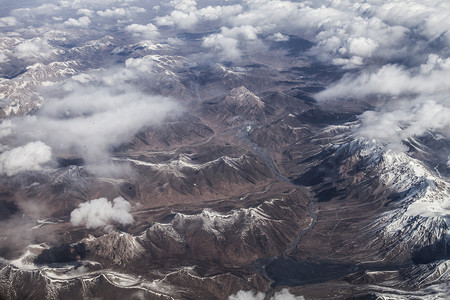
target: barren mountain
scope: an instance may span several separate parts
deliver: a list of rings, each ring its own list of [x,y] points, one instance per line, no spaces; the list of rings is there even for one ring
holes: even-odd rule
[[[349,6],[348,2],[233,1],[225,3],[200,1],[172,1],[158,5],[144,1],[54,1],[35,6],[29,1],[0,5],[0,258],[0,299],[343,299],[445,299],[449,291],[449,263],[450,143],[448,113],[448,28],[439,33],[430,20],[440,13],[430,3],[420,18],[409,10],[400,16],[381,0]],[[415,19],[427,19],[418,25]]]

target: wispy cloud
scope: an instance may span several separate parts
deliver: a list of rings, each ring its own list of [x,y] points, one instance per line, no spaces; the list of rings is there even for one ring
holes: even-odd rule
[[[78,155],[84,158],[88,165],[95,165],[108,162],[109,155],[114,148],[126,142],[140,130],[147,126],[154,126],[160,124],[166,117],[180,112],[180,106],[172,99],[160,96],[153,96],[145,94],[131,86],[123,86],[119,88],[92,86],[85,87],[77,85],[70,85],[71,90],[60,96],[49,100],[41,109],[37,115],[13,119],[3,125],[2,130],[10,145],[19,147],[3,154],[7,157],[25,150],[34,145],[48,145],[53,151],[55,155]],[[30,144],[26,149],[21,146],[32,141],[40,141],[40,144]]]

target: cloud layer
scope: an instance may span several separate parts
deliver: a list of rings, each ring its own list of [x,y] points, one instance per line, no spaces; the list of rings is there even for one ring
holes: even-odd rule
[[[409,0],[387,1],[370,0],[359,3],[348,1],[290,1],[278,0],[210,1],[176,0],[165,2],[150,2],[141,0],[129,1],[68,1],[48,0],[45,4],[35,7],[13,9],[8,16],[0,18],[0,27],[52,25],[54,29],[65,27],[72,28],[86,28],[95,23],[95,30],[107,30],[113,28],[117,30],[128,31],[136,36],[141,35],[148,39],[160,38],[159,31],[163,30],[168,34],[163,38],[171,38],[178,32],[212,31],[204,45],[206,50],[215,48],[212,44],[236,52],[227,56],[225,51],[221,54],[222,59],[236,58],[246,48],[245,41],[249,37],[244,34],[239,36],[230,33],[242,28],[257,33],[259,39],[273,37],[277,34],[298,36],[316,43],[310,53],[317,59],[347,68],[351,68],[405,59],[418,62],[423,61],[423,57],[433,52],[445,58],[450,54],[450,23],[447,19],[450,11],[450,4],[438,0],[422,1]]]
[[[112,201],[109,201],[105,198],[96,199],[80,204],[78,208],[72,211],[70,215],[71,219],[70,220],[74,226],[84,226],[87,228],[100,228],[115,224],[127,225],[133,223],[134,219],[130,212],[131,208],[131,204],[120,196]]]

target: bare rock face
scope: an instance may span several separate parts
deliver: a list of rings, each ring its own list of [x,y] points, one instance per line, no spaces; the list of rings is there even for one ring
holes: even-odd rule
[[[264,104],[259,97],[252,93],[246,87],[242,86],[241,87],[235,88],[230,91],[225,98],[224,103],[230,107],[230,109],[234,109],[237,113],[242,112],[243,115],[253,115],[259,111],[264,109]]]
[[[228,92],[225,97],[216,98],[211,101],[207,101],[202,104],[201,112],[203,115],[217,126],[221,124],[228,126],[236,126],[251,122],[260,122],[266,119],[265,104],[260,98],[243,86],[232,89]]]
[[[123,145],[126,149],[131,148],[137,151],[142,151],[160,149],[172,149],[179,146],[192,143],[199,142],[210,137],[214,134],[214,130],[207,125],[200,119],[191,115],[186,115],[181,118],[177,118],[176,120],[168,120],[163,127],[149,128],[143,130],[136,135],[135,136],[129,145]]]

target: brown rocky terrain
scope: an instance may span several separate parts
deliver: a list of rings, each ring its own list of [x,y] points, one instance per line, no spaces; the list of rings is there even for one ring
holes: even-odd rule
[[[0,213],[0,299],[228,299],[239,292],[262,292],[254,299],[274,299],[286,289],[297,299],[412,299],[448,295],[450,278],[448,232],[449,170],[449,137],[440,126],[402,138],[398,147],[361,135],[367,119],[376,123],[387,102],[411,95],[378,95],[354,93],[341,99],[337,85],[353,76],[366,76],[363,58],[347,56],[328,62],[323,54],[317,56],[318,44],[282,32],[258,33],[267,27],[240,26],[229,29],[211,17],[204,27],[190,31],[182,26],[173,29],[166,23],[155,36],[146,37],[153,25],[129,24],[118,30],[115,25],[88,20],[89,26],[102,28],[91,36],[80,34],[83,29],[70,27],[90,12],[69,8],[78,14],[87,14],[58,23],[57,29],[69,28],[72,34],[52,30],[48,45],[54,50],[40,58],[40,50],[27,60],[16,55],[26,36],[18,33],[0,37],[6,56],[0,55]],[[223,43],[208,49],[208,41],[221,38],[236,43],[238,58],[231,62]],[[91,10],[94,15],[118,14],[139,20],[124,2],[116,10]],[[396,134],[412,124],[415,130],[423,119],[412,117],[400,122]],[[373,69],[386,61],[383,56],[367,60]],[[403,61],[395,55],[387,69],[395,69]],[[164,5],[141,10],[154,13],[169,9]],[[337,92],[323,101],[320,91]],[[252,0],[248,7],[236,6],[238,12],[261,2]],[[49,10],[59,10],[70,2],[64,1]],[[430,57],[430,63],[441,64],[445,59]],[[421,66],[413,72],[425,72],[431,65]],[[168,16],[150,20],[163,24]],[[166,5],[185,7],[174,0]],[[10,19],[0,18],[0,29]],[[333,55],[350,51],[340,47]],[[396,71],[406,79],[405,68]],[[388,113],[388,119],[395,119],[397,113]],[[40,34],[47,34],[46,23]]]

